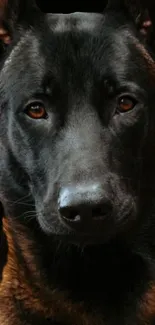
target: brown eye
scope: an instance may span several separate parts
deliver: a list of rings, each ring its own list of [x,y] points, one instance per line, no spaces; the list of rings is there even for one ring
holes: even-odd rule
[[[47,118],[47,115],[46,110],[43,103],[37,102],[33,103],[32,103],[28,105],[25,111],[28,116],[34,119],[43,119]]]
[[[118,111],[122,112],[126,112],[133,109],[136,104],[136,100],[135,100],[132,98],[128,96],[124,96],[120,98],[118,102],[118,106],[117,107]]]

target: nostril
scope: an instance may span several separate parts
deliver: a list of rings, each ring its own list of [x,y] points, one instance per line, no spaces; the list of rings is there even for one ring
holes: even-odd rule
[[[62,207],[64,208],[60,208],[59,211],[61,215],[65,219],[72,222],[77,221],[75,222],[80,221],[80,216],[78,210],[74,208]]]
[[[89,219],[90,220],[97,220],[102,219],[110,215],[111,211],[111,205],[109,204],[103,204],[101,205],[90,206],[92,205],[82,206],[77,208],[73,207],[67,207],[69,206],[59,208],[59,212],[63,219],[66,219],[66,221],[73,222],[79,222],[85,219],[85,220]]]
[[[108,204],[103,205],[105,204],[98,206],[93,208],[92,211],[92,218],[95,219],[100,219],[104,217],[109,216],[111,213],[111,206],[112,205]]]

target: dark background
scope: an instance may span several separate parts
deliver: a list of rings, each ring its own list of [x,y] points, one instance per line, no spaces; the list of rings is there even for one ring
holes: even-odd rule
[[[108,0],[93,0],[89,1],[83,0],[70,0],[66,1],[62,0],[54,0],[56,1],[50,0],[36,0],[39,6],[43,12],[63,13],[67,13],[79,11],[90,12],[102,12],[107,4]],[[148,9],[152,21],[154,25],[155,23],[155,0],[128,0],[128,4],[131,1],[133,7],[136,2],[143,4]],[[118,1],[120,0],[116,0],[114,1]]]
[[[85,1],[86,0],[81,1],[73,0],[68,1],[58,0],[52,1],[54,0],[37,0],[37,2],[40,7],[42,11],[46,12],[68,13],[76,11],[93,12],[102,12],[107,2],[107,0]]]

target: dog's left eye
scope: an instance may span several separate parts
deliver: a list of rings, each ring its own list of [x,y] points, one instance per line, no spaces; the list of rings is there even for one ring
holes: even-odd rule
[[[134,108],[136,104],[136,100],[129,96],[124,96],[120,97],[118,101],[117,108],[118,111],[123,113],[124,112],[128,112],[128,111],[133,109]]]
[[[44,104],[40,102],[36,102],[28,104],[25,110],[25,113],[30,117],[34,119],[43,119],[47,118],[47,114]]]

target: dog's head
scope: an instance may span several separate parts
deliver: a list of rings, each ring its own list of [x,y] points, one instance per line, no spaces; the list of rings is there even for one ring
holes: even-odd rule
[[[0,144],[1,148],[0,163],[0,197],[6,213],[23,221],[33,216],[45,233],[81,238],[86,241],[94,239],[104,240],[125,232],[142,217],[142,213],[151,201],[152,196],[147,196],[148,184],[153,188],[154,180],[154,165],[155,155],[153,142],[155,117],[155,100],[154,96],[155,74],[155,64],[146,44],[146,35],[142,34],[130,7],[112,3],[108,5],[103,14],[88,13],[58,14],[45,15],[30,1],[11,1],[11,6],[5,1],[1,1],[1,19],[10,35],[11,42],[3,36],[3,40],[7,45],[0,72],[0,99],[1,103],[0,114]]]

